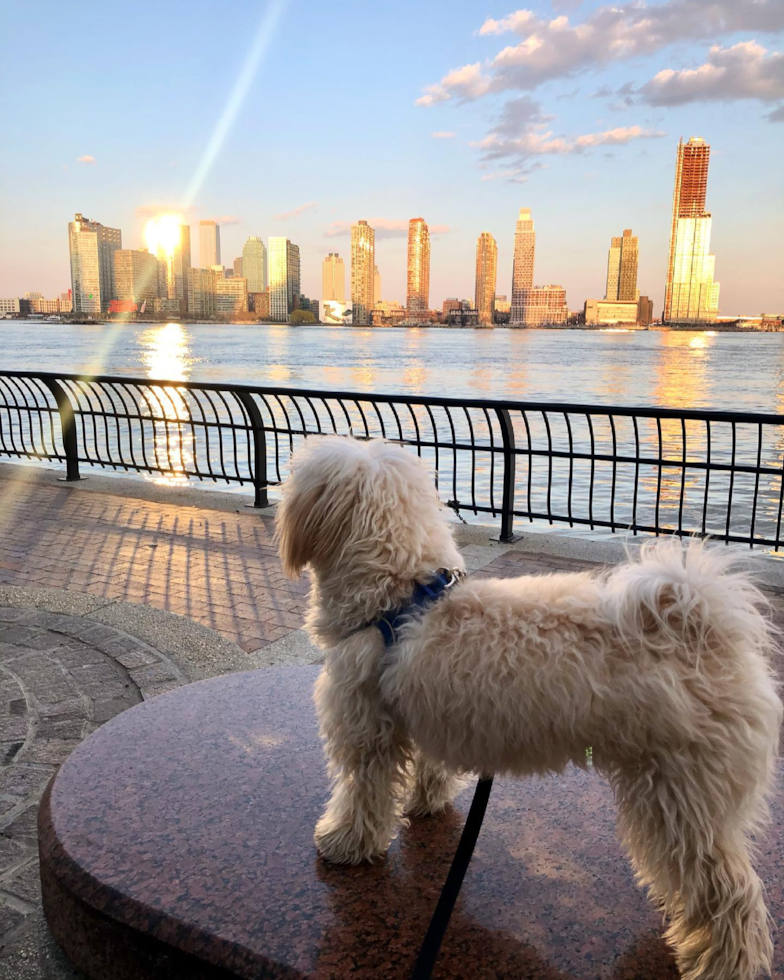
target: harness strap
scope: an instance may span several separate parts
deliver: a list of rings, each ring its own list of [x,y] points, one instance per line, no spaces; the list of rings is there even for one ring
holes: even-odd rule
[[[411,980],[429,980],[438,955],[482,825],[493,782],[493,776],[479,778],[465,825],[451,865],[416,961]]]

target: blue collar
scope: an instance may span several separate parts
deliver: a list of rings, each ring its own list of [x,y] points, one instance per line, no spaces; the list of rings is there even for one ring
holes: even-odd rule
[[[384,640],[385,647],[391,647],[398,641],[400,627],[419,611],[423,611],[459,581],[461,573],[455,570],[439,569],[427,583],[416,583],[411,598],[403,605],[386,613],[380,618],[369,625],[377,627],[380,631]]]

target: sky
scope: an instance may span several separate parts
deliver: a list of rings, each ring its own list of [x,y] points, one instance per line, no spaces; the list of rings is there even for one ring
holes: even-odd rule
[[[4,39],[0,86],[3,133],[0,164],[0,297],[38,291],[51,297],[70,287],[66,225],[76,212],[122,230],[124,248],[144,247],[144,225],[155,212],[180,212],[192,226],[193,262],[198,265],[198,221],[212,218],[221,224],[222,260],[229,266],[248,236],[285,235],[301,247],[303,293],[319,298],[323,255],[335,250],[349,260],[349,224],[363,217],[374,225],[383,299],[404,301],[407,220],[422,215],[431,227],[431,307],[450,296],[473,298],[476,236],[487,230],[498,240],[498,293],[510,295],[514,226],[519,207],[531,207],[537,233],[535,282],[563,284],[572,310],[604,292],[609,240],[629,226],[640,239],[639,290],[651,296],[658,316],[663,296],[677,138],[702,135],[712,146],[707,198],[722,314],[784,313],[782,155],[784,148],[784,2],[780,0],[670,0],[609,4],[587,0],[552,0],[515,8],[513,0],[332,0],[235,0],[231,3],[76,0],[68,3],[30,0],[2,6],[0,30]]]

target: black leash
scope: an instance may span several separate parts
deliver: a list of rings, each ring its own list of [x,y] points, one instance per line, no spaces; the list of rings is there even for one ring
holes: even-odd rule
[[[429,980],[438,955],[482,825],[493,782],[493,776],[479,779],[465,825],[449,871],[427,931],[410,980]]]

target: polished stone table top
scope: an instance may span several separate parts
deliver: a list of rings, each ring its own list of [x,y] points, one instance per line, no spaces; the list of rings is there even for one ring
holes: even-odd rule
[[[74,751],[53,782],[39,815],[46,914],[57,938],[89,974],[123,978],[121,963],[135,941],[151,937],[167,952],[170,974],[150,955],[150,976],[172,976],[179,952],[191,955],[182,976],[407,978],[450,863],[473,792],[473,783],[450,813],[414,821],[392,845],[386,862],[358,868],[331,867],[317,857],[311,836],[328,791],[311,699],[316,666],[228,675],[180,688],[133,708],[107,723]],[[572,770],[559,777],[520,781],[496,780],[485,823],[434,974],[441,978],[525,977],[546,980],[661,980],[678,977],[670,953],[661,939],[661,920],[636,886],[614,834],[614,811],[608,787],[595,773]],[[780,921],[781,833],[775,827],[765,841],[761,866],[775,920]],[[112,974],[106,973],[106,948],[115,959]]]

